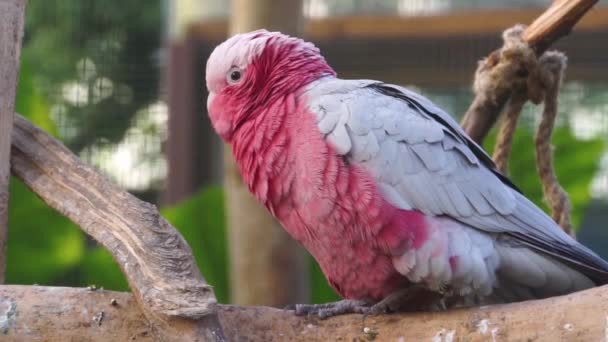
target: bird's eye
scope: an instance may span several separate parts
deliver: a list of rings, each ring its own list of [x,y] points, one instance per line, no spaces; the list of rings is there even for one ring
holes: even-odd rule
[[[230,84],[236,84],[240,82],[242,78],[243,74],[243,72],[240,68],[236,67],[233,67],[228,71],[227,76],[227,82]]]

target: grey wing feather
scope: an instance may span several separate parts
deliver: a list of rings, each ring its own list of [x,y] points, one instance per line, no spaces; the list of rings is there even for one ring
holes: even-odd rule
[[[491,159],[483,149],[469,138],[451,116],[424,97],[401,87],[368,80],[348,81],[334,78],[313,84],[306,94],[311,101],[311,108],[317,115],[321,130],[340,153],[346,155],[351,162],[361,164],[380,182],[388,200],[402,209],[417,209],[429,215],[445,215],[480,230],[496,234],[502,238],[552,256],[577,269],[599,283],[608,283],[608,263],[563,232],[548,215],[523,196],[511,182],[497,171]],[[331,125],[323,123],[331,115],[338,115]],[[327,108],[334,108],[334,113],[329,113]],[[326,126],[332,126],[331,131],[326,131]]]

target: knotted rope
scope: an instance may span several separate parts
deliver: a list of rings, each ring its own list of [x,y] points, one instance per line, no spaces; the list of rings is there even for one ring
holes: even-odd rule
[[[539,59],[532,48],[520,38],[524,28],[521,24],[506,30],[503,34],[504,44],[502,48],[480,62],[475,75],[474,90],[477,98],[493,101],[494,94],[504,93],[505,89],[511,89],[511,95],[503,113],[493,158],[499,170],[504,174],[508,174],[508,161],[510,157],[514,135],[523,106],[529,100],[534,103],[544,105],[541,121],[536,133],[536,163],[545,198],[551,208],[554,220],[569,234],[573,235],[570,219],[571,204],[568,195],[559,183],[554,168],[553,149],[551,142],[558,106],[558,95],[566,65],[567,58],[563,53],[555,51],[544,52]]]

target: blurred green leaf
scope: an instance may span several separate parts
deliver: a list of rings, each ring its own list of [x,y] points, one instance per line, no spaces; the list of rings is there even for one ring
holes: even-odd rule
[[[311,303],[325,303],[340,300],[340,297],[331,287],[317,262],[310,256],[311,268]]]
[[[7,278],[7,283],[34,284],[56,284],[63,275],[67,274],[71,267],[77,266],[85,252],[85,238],[78,228],[67,219],[50,208],[26,188],[24,184],[15,178],[11,178],[11,193],[9,215],[9,228]]]
[[[31,64],[25,57],[21,62],[20,75],[16,97],[15,110],[18,113],[24,116],[53,136],[57,136],[57,127],[50,117],[49,112],[50,108],[48,102],[44,96],[40,93],[39,89],[35,87]]]
[[[591,199],[590,184],[599,167],[599,161],[604,149],[603,139],[594,139],[585,141],[577,140],[573,135],[568,127],[560,127],[555,130],[553,141],[555,157],[554,163],[559,182],[570,196],[572,203],[572,223],[575,228],[580,227],[584,213]],[[510,177],[529,199],[549,213],[548,207],[543,199],[543,193],[536,167],[535,156],[535,146],[533,133],[526,129],[519,129],[516,133],[513,146],[513,150],[510,162]],[[492,153],[496,138],[495,132],[486,139],[484,146]]]
[[[161,0],[138,0],[132,1],[110,0],[103,1],[91,0],[63,0],[59,1],[32,1],[28,2],[25,36],[23,43],[23,59],[35,62],[30,65],[36,76],[37,84],[54,103],[60,103],[64,122],[60,128],[70,127],[70,134],[63,137],[65,143],[77,152],[102,140],[115,143],[121,140],[132,123],[133,116],[141,109],[158,100],[158,85],[160,73],[161,7]],[[78,103],[64,99],[67,84],[79,86]],[[106,80],[108,96],[99,96],[102,85],[101,80]]]
[[[7,279],[8,283],[16,283],[29,284],[33,283],[46,284],[56,284],[61,282],[61,278],[67,274],[72,267],[78,265],[85,252],[85,237],[81,231],[67,219],[50,208],[34,194],[21,182],[13,177],[11,181],[9,217],[9,229]],[[22,114],[39,126],[52,133],[56,133],[56,128],[48,114],[49,110],[47,102],[34,86],[29,63],[24,60],[21,67],[19,84],[16,103],[16,111]]]
[[[125,277],[118,265],[114,260],[111,254],[104,247],[94,247],[89,249],[83,259],[82,263],[78,269],[80,286],[96,285],[98,287],[104,287],[105,289],[119,291],[125,291],[129,290],[129,287]]]
[[[70,0],[58,2],[33,2],[28,5],[26,28],[21,59],[20,77],[15,110],[52,135],[58,137],[59,133],[70,129],[77,135],[69,137],[77,148],[96,142],[99,137],[109,136],[114,140],[119,140],[130,125],[130,119],[138,110],[157,99],[158,61],[153,54],[158,51],[160,35],[160,1],[120,3],[118,7],[91,0]],[[84,286],[92,282],[111,289],[126,289],[126,282],[120,270],[107,251],[88,242],[84,233],[69,220],[47,206],[14,177],[11,181],[11,193],[9,214],[10,226],[8,249],[7,282],[13,283]],[[114,96],[86,107],[78,107],[63,100],[65,81],[85,82],[92,94],[98,77],[110,78],[114,84]],[[66,114],[55,119],[61,119],[61,132],[51,116],[49,100],[63,105],[59,107]],[[89,76],[83,75],[83,68],[77,68],[78,62],[87,59],[95,69]],[[128,101],[121,101],[118,88],[132,92]],[[108,134],[108,126],[115,128]],[[116,120],[107,119],[112,114]]]

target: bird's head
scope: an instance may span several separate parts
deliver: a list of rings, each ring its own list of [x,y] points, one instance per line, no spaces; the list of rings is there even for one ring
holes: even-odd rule
[[[246,122],[255,118],[256,114],[271,105],[283,96],[296,92],[309,83],[325,75],[336,75],[320,54],[318,49],[311,43],[276,32],[258,30],[252,32],[236,35],[217,46],[208,59],[206,67],[206,82],[209,95],[207,102],[207,109],[215,130],[226,141],[230,142],[234,133]]]

